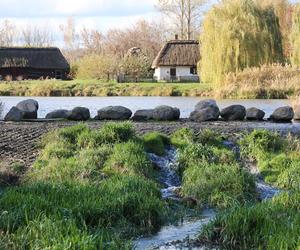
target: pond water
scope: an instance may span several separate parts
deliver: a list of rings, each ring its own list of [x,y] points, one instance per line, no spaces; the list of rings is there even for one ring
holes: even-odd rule
[[[47,113],[57,109],[71,109],[77,106],[81,106],[89,108],[92,116],[96,116],[97,110],[106,106],[122,105],[127,107],[134,112],[140,109],[150,109],[160,105],[169,105],[174,107],[178,107],[181,111],[181,118],[188,118],[190,113],[194,110],[194,106],[204,98],[190,97],[32,97],[29,98],[36,99],[40,105],[39,113],[38,114],[39,118],[44,118]],[[218,100],[218,105],[222,108],[234,104],[239,104],[243,105],[247,108],[254,107],[260,108],[266,112],[266,117],[269,117],[275,109],[282,106],[291,105],[291,100]],[[26,97],[0,97],[0,102],[5,103],[4,113],[8,112],[8,110],[19,102],[25,99],[29,99]]]

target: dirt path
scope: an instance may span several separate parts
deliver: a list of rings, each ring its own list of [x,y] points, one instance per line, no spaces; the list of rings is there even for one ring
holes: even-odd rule
[[[21,161],[28,167],[33,163],[38,155],[38,143],[43,135],[48,132],[55,129],[77,124],[74,122],[57,122],[11,123],[0,122],[0,161],[9,164],[16,161]],[[196,123],[185,121],[181,121],[179,122],[174,122],[160,123],[156,122],[140,123],[134,123],[138,134],[143,134],[152,131],[158,131],[166,134],[170,134],[180,128],[186,127],[191,128],[198,132],[206,128],[221,132],[233,137],[243,131],[248,131],[257,128],[264,128],[277,131],[281,133],[292,133],[300,136],[300,124],[277,124],[266,122],[256,123],[258,122],[220,122]],[[92,128],[99,128],[104,122],[88,122],[87,124]]]

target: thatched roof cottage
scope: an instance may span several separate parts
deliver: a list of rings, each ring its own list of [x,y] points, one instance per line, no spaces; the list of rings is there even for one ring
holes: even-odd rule
[[[47,78],[66,79],[70,71],[70,66],[66,59],[58,48],[38,48],[6,47],[0,47],[0,75],[3,79],[7,78],[16,79],[32,79]]]
[[[199,81],[199,77],[197,73],[197,65],[200,59],[199,42],[192,40],[173,40],[166,43],[158,54],[153,63],[152,67],[155,71],[154,77],[159,81],[179,80],[180,81]]]

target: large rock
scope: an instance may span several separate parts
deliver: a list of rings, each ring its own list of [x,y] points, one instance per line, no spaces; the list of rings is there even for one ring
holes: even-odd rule
[[[277,122],[290,122],[294,117],[294,112],[293,108],[289,106],[284,106],[286,107],[283,107],[276,109],[273,113],[270,118],[270,120]]]
[[[220,115],[220,111],[215,100],[207,99],[209,100],[204,100],[199,102],[195,107],[195,111],[190,114],[190,120],[197,122],[213,121],[218,120],[218,119]]]
[[[246,119],[248,120],[261,121],[263,120],[265,116],[265,112],[261,110],[254,107],[252,108],[247,109],[246,114]]]
[[[6,121],[12,121],[17,122],[22,120],[23,119],[23,115],[22,111],[21,111],[16,107],[12,107],[8,113],[6,115],[4,119]]]
[[[218,107],[209,107],[199,110],[197,110],[191,113],[190,116],[190,120],[196,122],[214,121],[218,120],[220,113],[220,111]]]
[[[178,120],[180,117],[180,111],[178,108],[174,108],[169,106],[163,105],[164,106],[159,106],[154,109],[153,115],[153,119],[159,121],[171,121]]]
[[[206,99],[208,100],[203,100],[197,103],[195,107],[196,112],[198,110],[200,110],[208,108],[218,108],[216,101],[212,99]]]
[[[121,106],[110,106],[100,109],[98,112],[98,116],[96,117],[100,120],[129,120],[132,115],[132,111],[129,109],[125,107]]]
[[[90,113],[89,109],[82,107],[78,107],[74,108],[71,112],[70,116],[68,118],[69,120],[80,121],[85,121],[90,119]]]
[[[37,112],[39,108],[39,105],[37,101],[32,99],[28,99],[28,100],[21,101],[21,102],[17,104],[16,108],[18,108],[21,112],[22,110],[23,115],[22,119],[37,119]]]
[[[154,118],[154,109],[148,109],[146,110],[140,110],[136,111],[132,119],[135,121],[144,121],[153,120]]]
[[[51,112],[46,115],[46,119],[68,119],[70,117],[71,113],[71,111],[62,109],[60,110],[56,110]]]
[[[240,105],[232,105],[226,108],[221,111],[221,116],[224,120],[231,121],[240,121],[244,120],[244,119],[246,115],[246,110],[244,106]]]

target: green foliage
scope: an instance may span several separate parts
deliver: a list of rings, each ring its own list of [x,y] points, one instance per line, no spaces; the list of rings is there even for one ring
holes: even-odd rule
[[[207,205],[220,208],[226,208],[231,207],[236,204],[243,204],[255,200],[255,185],[253,177],[245,171],[241,169],[239,165],[235,164],[229,165],[203,163],[200,165],[191,166],[185,171],[183,179],[183,193],[187,196],[195,197],[201,206]]]
[[[94,54],[90,54],[85,56],[79,60],[77,64],[78,66],[77,77],[81,79],[99,79],[109,81],[113,78],[117,71],[118,65],[117,60],[113,57],[115,56],[107,56]]]
[[[145,148],[147,152],[156,154],[157,155],[161,156],[165,155],[165,147],[170,144],[169,138],[166,136],[160,133],[156,132],[150,132],[152,133],[147,133],[143,138]]]
[[[115,177],[105,180],[99,186],[91,185],[84,185],[76,183],[64,184],[35,183],[19,187],[6,189],[8,190],[0,197],[1,208],[0,209],[1,218],[0,223],[0,230],[4,230],[12,232],[26,225],[28,221],[33,221],[44,215],[50,218],[67,219],[75,220],[79,228],[85,225],[91,228],[96,226],[100,228],[119,227],[131,225],[135,228],[139,228],[140,232],[147,232],[152,230],[159,226],[162,218],[161,214],[162,204],[160,200],[160,193],[155,184],[140,177]]]
[[[217,133],[208,130],[204,130],[196,137],[194,142],[189,142],[183,147],[179,149],[179,155],[178,159],[180,166],[180,172],[183,177],[182,193],[186,196],[195,198],[198,202],[198,206],[211,206],[219,208],[227,208],[237,204],[242,204],[255,201],[256,193],[255,183],[253,177],[245,171],[237,161],[235,153],[230,149],[223,145],[224,138]]]
[[[250,158],[256,161],[259,169],[267,182],[278,187],[288,189],[300,189],[300,174],[299,176],[300,169],[299,142],[298,140],[290,138],[283,139],[276,133],[264,130],[256,130],[245,136],[240,142],[242,154],[244,158]]]
[[[133,175],[141,175],[151,177],[153,169],[152,165],[145,152],[144,146],[140,143],[135,141],[130,141],[126,143],[121,143],[114,146],[113,152],[109,158],[105,165],[105,172],[110,173],[117,173]]]
[[[300,65],[300,5],[298,4],[294,7],[293,14],[293,20],[291,34],[290,33],[291,40],[292,52],[291,61],[293,65],[299,67]]]
[[[174,132],[171,137],[171,144],[179,148],[183,148],[185,146],[189,143],[194,141],[194,133],[191,129],[187,128],[183,128]]]
[[[269,250],[286,249],[297,249],[300,245],[300,241],[299,237],[300,233],[300,215],[299,211],[300,197],[300,192],[294,193],[284,193],[270,201],[269,201],[252,206],[235,207],[227,212],[221,213],[214,221],[204,228],[203,232],[201,233],[200,240],[206,242],[215,243],[229,249],[265,249]]]
[[[209,11],[204,20],[202,34],[200,38],[201,44],[201,53],[200,70],[203,81],[220,85],[226,74],[230,72],[236,72],[248,67],[258,66],[264,64],[270,64],[276,62],[283,62],[282,36],[281,36],[278,18],[275,14],[272,8],[263,8],[251,0],[230,0],[221,2]]]

